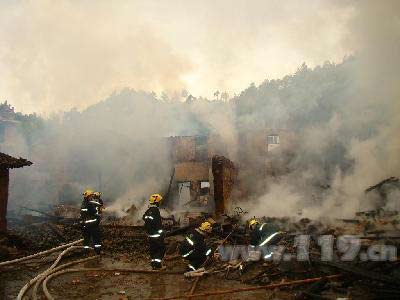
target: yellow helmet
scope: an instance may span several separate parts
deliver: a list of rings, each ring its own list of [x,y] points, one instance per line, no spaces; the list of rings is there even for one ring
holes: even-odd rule
[[[206,221],[204,222],[200,225],[199,229],[204,232],[211,233],[212,229],[212,226],[210,222]]]
[[[251,227],[260,223],[257,221],[258,220],[254,218],[250,220],[249,223],[249,227]]]
[[[150,196],[149,200],[150,204],[153,204],[160,203],[162,199],[162,196],[159,194],[154,194]]]
[[[94,191],[90,189],[86,189],[83,194],[84,197],[86,198],[95,194],[95,193]]]

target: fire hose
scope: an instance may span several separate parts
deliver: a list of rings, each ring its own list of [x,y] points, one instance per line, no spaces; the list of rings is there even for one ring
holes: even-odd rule
[[[87,258],[81,259],[67,263],[57,267],[58,264],[62,258],[66,253],[76,249],[85,248],[82,246],[71,246],[63,251],[49,268],[32,279],[21,289],[17,297],[17,300],[22,300],[24,296],[31,286],[35,284],[33,288],[32,295],[32,300],[37,300],[37,294],[39,286],[43,281],[43,290],[45,294],[48,299],[54,299],[49,292],[47,288],[47,282],[52,278],[59,275],[70,272],[93,271],[115,271],[137,273],[144,273],[179,274],[183,273],[179,272],[157,271],[149,270],[121,269],[110,269],[96,268],[88,269],[84,268],[80,269],[76,269],[62,270],[67,267],[94,259],[99,256],[92,256]]]
[[[183,274],[179,272],[159,271],[149,270],[121,269],[110,269],[96,268],[88,269],[87,268],[62,270],[67,267],[91,260],[97,258],[97,255],[77,260],[57,266],[65,254],[73,250],[85,248],[82,246],[74,246],[82,241],[82,239],[71,243],[63,245],[57,247],[15,260],[3,262],[0,266],[5,266],[24,261],[43,255],[67,248],[59,254],[57,258],[49,268],[36,276],[23,286],[19,292],[16,300],[22,300],[24,296],[33,284],[32,299],[34,300],[38,299],[37,293],[40,285],[43,281],[43,291],[48,299],[54,299],[49,292],[47,288],[47,282],[52,278],[61,274],[71,272],[96,271],[115,271],[135,273],[168,274]]]
[[[68,252],[77,249],[81,249],[84,247],[82,246],[70,246],[70,247],[66,249],[62,252],[60,254],[54,262],[48,269],[43,272],[39,274],[24,285],[18,294],[17,299],[18,300],[22,300],[22,299],[25,294],[33,284],[37,283],[37,281],[40,281],[56,267],[64,255]],[[39,284],[36,284],[34,288],[33,297],[35,299],[37,299],[36,292],[37,294],[37,289]],[[87,259],[83,259],[86,261],[87,260],[96,258],[96,256],[93,256]],[[71,263],[79,263],[75,261]]]
[[[201,297],[226,294],[235,293],[265,289],[273,289],[282,287],[286,287],[294,285],[306,284],[316,282],[325,279],[334,280],[342,276],[340,273],[335,275],[330,275],[323,277],[303,279],[268,285],[227,290],[219,290],[203,293],[195,294],[193,293],[197,285],[199,277],[197,278],[192,287],[189,293],[190,294],[161,298],[149,298],[155,300],[166,300],[179,299]],[[58,270],[64,267],[64,265],[58,268],[54,269],[51,273],[47,274],[43,282],[43,290],[45,295],[48,300],[56,300],[50,293],[47,286],[50,281],[56,277],[67,273],[82,272],[104,271],[109,272],[124,272],[135,273],[158,274],[170,275],[183,274],[180,272],[166,271],[148,270],[126,269],[117,268],[113,269],[93,268],[82,268],[76,269]]]
[[[305,279],[301,280],[297,280],[280,283],[261,286],[234,289],[226,290],[217,290],[209,292],[187,295],[182,295],[169,297],[159,298],[149,298],[152,300],[165,300],[182,299],[190,297],[192,298],[197,297],[204,297],[235,293],[260,290],[264,289],[267,290],[283,287],[286,287],[296,285],[312,283],[319,281],[323,279],[328,279],[333,280],[338,278],[342,276],[340,273],[335,275],[331,275],[323,277]]]
[[[106,272],[121,272],[136,273],[149,274],[172,275],[181,275],[183,272],[175,271],[153,270],[130,269],[126,268],[114,268],[110,269],[102,268],[77,268],[77,269],[57,270],[55,269],[46,275],[46,277],[43,282],[43,291],[45,295],[48,300],[53,300],[55,299],[51,294],[48,289],[47,284],[48,286],[49,281],[56,277],[66,273],[85,272],[101,271]]]
[[[70,262],[62,265],[53,269],[47,274],[39,278],[35,285],[34,289],[32,293],[32,297],[33,299],[37,299],[37,288],[35,291],[36,286],[39,286],[42,281],[48,277],[45,277],[53,273],[70,266],[73,265],[85,262],[96,258],[98,256],[92,256],[87,258],[86,258]]]
[[[0,262],[0,267],[2,267],[10,265],[24,261],[41,256],[43,255],[52,253],[77,244],[83,241],[83,239],[81,239],[67,244],[61,245],[57,247],[31,255],[17,259],[12,260],[8,261]]]
[[[37,300],[37,294],[38,288],[43,279],[47,276],[46,275],[52,272],[60,261],[61,259],[66,253],[71,251],[75,249],[81,249],[85,247],[81,246],[71,246],[65,250],[61,253],[60,254],[54,263],[45,271],[37,276],[36,282],[33,288],[32,296],[33,300]],[[83,261],[79,259],[78,261],[74,261],[73,264],[75,264]],[[93,256],[88,258],[91,259],[97,258],[95,257],[97,256]],[[83,259],[84,262],[85,261],[89,260],[87,259]]]

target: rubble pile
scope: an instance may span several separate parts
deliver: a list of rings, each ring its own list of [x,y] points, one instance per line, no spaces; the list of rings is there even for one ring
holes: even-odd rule
[[[360,235],[360,224],[349,225],[345,223],[337,223],[333,225],[326,225],[306,219],[294,222],[287,218],[264,218],[265,222],[275,224],[285,231],[284,237],[276,245],[285,249],[284,253],[277,253],[273,259],[266,261],[246,261],[242,259],[234,259],[227,262],[215,262],[210,267],[218,278],[260,285],[282,282],[301,280],[313,277],[321,277],[318,282],[310,286],[298,286],[289,288],[296,299],[307,299],[311,298],[326,299],[349,298],[357,299],[361,297],[368,299],[376,299],[379,295],[379,299],[398,299],[400,295],[400,264],[397,256],[381,261],[375,261],[365,258],[365,253],[375,245],[379,248],[383,245],[393,246],[398,249],[400,245],[400,232],[395,233],[387,229],[369,233],[365,235]],[[357,234],[361,241],[360,247],[352,260],[343,258],[348,252],[343,253],[337,249],[333,249],[332,260],[325,261],[321,248],[321,236],[331,236],[334,245],[345,234]],[[297,239],[300,235],[309,236],[310,240],[307,246],[307,259],[299,260],[299,247]],[[228,238],[227,243],[231,245],[246,245],[246,240],[233,235]],[[374,228],[381,228],[382,222],[377,223],[371,218],[368,227],[373,223]],[[325,276],[340,275],[336,281],[328,281]],[[213,244],[216,249],[223,239],[215,239]],[[284,259],[288,256],[292,259]]]
[[[366,299],[398,299],[400,295],[400,275],[399,260],[396,252],[381,260],[375,260],[364,257],[373,247],[377,247],[377,255],[384,255],[378,251],[382,245],[391,246],[397,249],[400,245],[400,232],[398,226],[398,213],[390,213],[380,210],[357,213],[353,219],[337,220],[332,223],[323,223],[305,218],[301,219],[262,217],[259,222],[271,224],[282,231],[282,235],[273,245],[284,250],[275,252],[271,259],[253,260],[242,254],[227,260],[221,260],[220,246],[230,245],[234,249],[249,244],[249,234],[244,218],[246,212],[237,206],[233,215],[224,215],[220,222],[213,222],[213,232],[208,240],[214,253],[204,266],[205,272],[195,275],[202,278],[200,282],[217,281],[227,287],[229,283],[243,287],[279,286],[274,288],[274,293],[288,294],[294,299],[336,299],[340,298],[357,299],[362,297]],[[49,214],[45,217],[26,216],[18,221],[14,220],[10,222],[10,232],[0,238],[0,251],[1,261],[23,256],[81,238],[81,232],[78,220]],[[103,237],[103,249],[106,257],[126,263],[144,264],[148,261],[147,238],[144,227],[130,225],[122,218],[107,218],[101,225]],[[189,231],[197,227],[205,218],[201,216],[193,219],[184,226],[166,219],[167,247],[165,262],[168,269],[178,271],[186,267],[179,254],[179,245]],[[343,258],[354,245],[348,243],[346,250],[337,246],[342,237],[352,235],[361,241],[355,255],[347,259]],[[326,254],[321,237],[331,238],[332,248],[331,259],[325,259]],[[299,241],[299,237],[308,237],[307,243],[302,245]],[[299,250],[306,245],[306,254]]]
[[[13,258],[25,256],[33,253],[51,248],[64,243],[79,239],[81,236],[81,231],[75,226],[58,224],[51,222],[37,222],[33,223],[27,222],[12,222],[8,233],[1,236],[0,241],[0,261]]]
[[[139,226],[117,225],[103,225],[102,228],[103,239],[103,243],[104,253],[112,255],[117,253],[126,255],[129,260],[134,260],[147,259],[147,236],[144,231],[143,227]]]
[[[0,259],[1,261],[11,259],[18,256],[24,256],[23,249],[28,249],[30,245],[30,243],[19,236],[15,234],[9,233],[5,234],[1,234],[0,237]]]
[[[79,226],[47,223],[42,223],[26,227],[21,225],[17,227],[13,227],[11,233],[1,239],[0,243],[1,247],[7,246],[9,252],[15,254],[6,256],[1,255],[1,260],[15,256],[21,256],[31,254],[35,252],[51,248],[61,244],[73,241],[81,238],[82,234]],[[120,225],[116,226],[110,225],[103,225],[102,230],[104,249],[106,253],[129,253],[132,257],[138,254],[142,257],[147,246],[146,241],[146,235],[142,227],[136,226],[126,226]]]

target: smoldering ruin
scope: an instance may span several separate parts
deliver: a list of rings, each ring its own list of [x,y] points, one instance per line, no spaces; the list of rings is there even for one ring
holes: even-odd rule
[[[183,86],[180,71],[190,69],[186,61],[177,54],[171,57],[166,43],[164,52],[154,45],[157,35],[143,31],[134,37],[146,43],[149,53],[138,52],[145,61],[128,64],[135,74],[126,77],[126,67],[115,59],[118,76],[106,76],[104,87],[112,87],[106,95],[87,91],[101,80],[101,70],[87,70],[90,78],[84,90],[73,80],[66,79],[78,91],[65,93],[64,85],[49,80],[46,94],[26,84],[26,93],[7,93],[9,97],[0,106],[0,299],[239,299],[399,299],[400,183],[400,147],[399,130],[400,8],[397,1],[369,1],[361,3],[326,4],[342,23],[337,29],[345,28],[341,43],[350,49],[342,59],[327,60],[311,65],[296,60],[296,70],[276,79],[264,75],[263,80],[231,93],[226,87],[229,71],[243,79],[227,61],[226,71],[209,72],[208,83],[221,72],[227,78],[217,80],[222,86],[206,98],[195,91],[205,83]],[[103,204],[100,210],[101,255],[85,248],[83,242],[82,192],[86,192],[100,192]],[[154,260],[144,219],[151,194],[161,194],[160,209],[165,247],[161,268],[151,269],[149,262]],[[211,253],[199,267],[188,271],[181,244],[204,224],[209,222],[211,229],[204,240]],[[42,114],[19,112],[13,105],[28,95],[64,98],[61,111]],[[275,229],[265,241],[270,248],[249,248],[253,240],[252,221]],[[65,109],[63,105],[77,96],[88,97],[83,107]],[[138,75],[147,76],[150,82],[165,83],[163,92],[146,84]],[[9,73],[18,76],[20,61],[4,50],[16,65],[8,68]],[[7,41],[17,49],[25,44],[21,41],[7,34]],[[230,53],[227,60],[242,57],[241,47],[234,55],[226,49],[220,54]],[[54,54],[50,48],[44,69],[54,63]],[[104,29],[99,27],[94,44],[100,46]],[[113,55],[102,56],[106,65],[114,63]],[[80,19],[71,9],[72,5],[64,7],[65,13]],[[260,42],[248,37],[249,48]],[[152,58],[161,66],[159,72],[150,62]],[[120,86],[128,77],[136,83]],[[316,30],[315,34],[322,41],[327,37]],[[99,52],[88,60],[94,66]],[[84,36],[93,29],[84,27],[81,32]],[[260,22],[255,14],[252,30]],[[125,58],[126,52],[118,49],[118,54]],[[225,20],[221,19],[218,24],[224,29]],[[27,79],[32,67],[27,63]],[[291,25],[290,10],[285,12]],[[97,18],[87,18],[97,25]],[[30,54],[28,50],[14,54]],[[39,23],[32,31],[42,28]],[[238,62],[237,68],[246,68]]]

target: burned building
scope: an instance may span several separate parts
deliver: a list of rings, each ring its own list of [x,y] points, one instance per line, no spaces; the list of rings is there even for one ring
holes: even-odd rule
[[[226,212],[232,198],[245,199],[263,190],[257,185],[264,185],[269,176],[278,176],[286,172],[288,162],[293,152],[295,141],[295,135],[290,131],[281,129],[277,130],[266,129],[240,132],[235,162],[229,159],[228,150],[222,139],[215,135],[205,136],[187,136],[169,137],[169,143],[170,153],[174,171],[172,185],[175,197],[178,201],[180,207],[185,207],[189,210],[206,210],[214,213],[217,217]]]
[[[277,157],[288,158],[295,152],[297,142],[295,133],[292,131],[284,129],[262,129],[258,130],[248,130],[239,133],[238,159],[242,169],[250,165],[252,169],[256,166],[262,169],[261,173],[265,176],[274,175],[274,172],[282,173],[285,163],[281,167],[278,163]]]
[[[180,137],[169,137],[169,147],[174,170],[173,175],[172,192],[177,200],[180,207],[185,207],[189,210],[194,211],[209,211],[217,217],[225,212],[237,174],[236,168],[233,162],[222,155],[225,152],[224,147],[215,136],[180,136]]]
[[[287,173],[290,160],[294,155],[294,151],[296,151],[297,137],[293,131],[285,129],[265,129],[241,131],[238,135],[238,152],[237,156],[238,178],[237,184],[238,186],[237,192],[240,199],[246,199],[259,193],[263,193],[266,185],[272,178],[278,177]]]
[[[231,193],[232,193],[237,176],[237,170],[234,164],[228,159],[222,156],[215,155],[212,159],[213,188],[214,192],[215,215],[219,216],[223,214],[229,206],[229,201],[231,198]]]
[[[33,163],[23,158],[16,158],[0,152],[0,232],[3,232],[7,230],[7,221],[6,217],[7,213],[8,195],[9,181],[9,169],[17,168],[21,168],[25,166],[29,166]]]
[[[398,200],[400,195],[400,182],[399,178],[395,177],[389,177],[374,185],[369,187],[365,191],[365,198],[362,204],[364,209],[383,210],[400,212],[400,205]]]
[[[13,107],[5,101],[5,102],[0,104],[0,151],[6,151],[15,148],[15,137],[17,136],[17,132],[20,125],[20,122],[16,118],[16,114]]]

